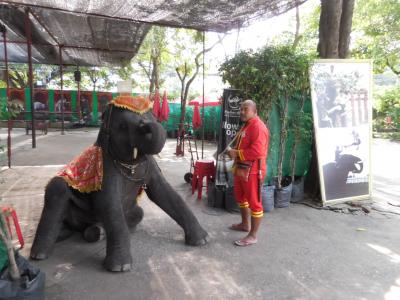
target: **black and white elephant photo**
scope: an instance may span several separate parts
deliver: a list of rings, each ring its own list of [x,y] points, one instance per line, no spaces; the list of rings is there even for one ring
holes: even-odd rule
[[[153,156],[161,152],[166,141],[166,133],[162,126],[156,121],[150,111],[138,113],[124,107],[110,104],[104,112],[101,126],[96,143],[91,147],[101,154],[98,162],[101,167],[102,176],[98,187],[92,191],[75,189],[68,180],[61,176],[54,176],[45,188],[44,206],[30,254],[32,259],[41,260],[48,258],[52,251],[57,241],[65,239],[77,231],[82,232],[84,238],[90,242],[99,241],[105,231],[106,243],[106,256],[104,260],[104,267],[110,271],[126,271],[131,269],[131,263],[130,234],[143,218],[143,209],[137,205],[135,198],[140,191],[144,190],[148,197],[182,227],[186,244],[193,246],[200,246],[206,244],[208,234],[201,226],[195,216],[181,197],[171,186],[163,175]],[[79,167],[79,163],[72,166]]]
[[[349,176],[362,173],[364,168],[364,163],[361,158],[351,154],[339,154],[334,162],[331,162],[323,165],[323,171],[326,199],[328,200],[344,198],[368,194],[369,187],[368,182],[349,182]]]

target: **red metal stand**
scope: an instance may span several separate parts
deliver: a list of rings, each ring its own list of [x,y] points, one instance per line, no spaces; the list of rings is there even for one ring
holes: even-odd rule
[[[12,231],[11,229],[10,216],[13,222],[20,245],[20,249],[22,249],[24,246],[24,241],[22,233],[18,219],[17,215],[14,209],[10,207],[2,207],[2,209],[1,209],[7,223],[7,225],[11,238],[12,236]]]

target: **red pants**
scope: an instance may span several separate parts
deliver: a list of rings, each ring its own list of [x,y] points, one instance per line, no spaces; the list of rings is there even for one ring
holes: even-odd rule
[[[235,198],[240,208],[250,208],[252,217],[263,217],[263,210],[262,203],[259,199],[258,174],[251,174],[247,182],[236,176],[234,178],[234,190]]]

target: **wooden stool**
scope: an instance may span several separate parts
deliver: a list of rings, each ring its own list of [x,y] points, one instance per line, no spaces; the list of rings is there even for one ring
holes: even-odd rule
[[[8,230],[10,234],[11,238],[12,237],[12,233],[10,221],[10,217],[13,221],[14,225],[18,239],[18,240],[20,244],[20,248],[21,250],[24,246],[24,241],[20,227],[19,221],[18,220],[17,215],[14,209],[10,207],[2,207],[1,210],[3,214],[7,224]]]
[[[192,193],[193,195],[195,191],[197,188],[198,194],[197,198],[199,201],[202,197],[203,180],[205,176],[206,177],[206,181],[207,193],[208,191],[208,186],[209,182],[215,178],[215,170],[214,161],[212,160],[203,159],[201,160],[196,161],[194,169],[194,172],[192,180]]]

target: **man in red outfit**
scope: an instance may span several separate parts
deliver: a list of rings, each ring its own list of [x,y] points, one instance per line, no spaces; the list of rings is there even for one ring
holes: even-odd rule
[[[235,160],[236,169],[240,166],[248,166],[246,173],[249,176],[243,176],[243,171],[241,174],[235,170],[234,175],[234,190],[235,198],[239,205],[241,213],[242,222],[238,224],[233,224],[230,229],[238,231],[248,232],[248,235],[242,239],[235,241],[235,244],[239,246],[247,246],[257,243],[257,239],[256,235],[260,225],[263,214],[263,210],[260,192],[260,186],[264,181],[266,173],[266,164],[269,142],[269,131],[265,125],[257,115],[256,104],[251,100],[246,100],[241,104],[240,119],[246,123],[239,133],[238,140],[235,148],[228,151],[229,156]],[[248,221],[251,211],[251,222]]]

